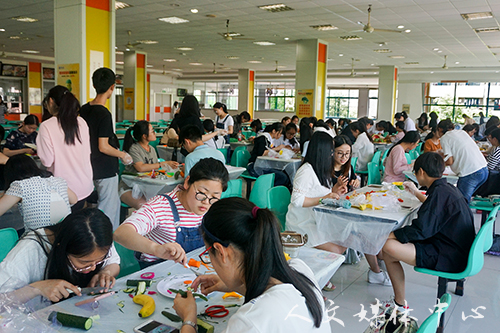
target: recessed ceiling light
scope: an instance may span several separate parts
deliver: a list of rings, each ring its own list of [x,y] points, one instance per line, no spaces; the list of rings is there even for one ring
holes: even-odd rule
[[[130,51],[130,49],[128,48],[126,48],[126,51]]]
[[[343,57],[341,56],[343,56],[345,55],[341,53],[337,56]]]
[[[499,71],[495,71],[495,73],[499,73]]]
[[[121,65],[125,64],[124,63],[123,61],[116,61],[116,64]]]
[[[405,62],[406,65],[419,65],[419,62]]]
[[[398,25],[397,28],[399,29],[403,29],[404,27],[404,25]]]
[[[188,64],[195,66],[199,66],[204,65],[202,63],[194,62]]]
[[[178,60],[171,58],[166,58],[164,59],[163,60],[163,61],[168,62],[175,62]]]
[[[239,56],[226,56],[227,60],[228,59],[234,60],[239,59]]]
[[[402,59],[406,57],[402,55],[391,55],[393,56],[388,56],[389,58],[396,59]]]
[[[1,28],[0,31],[1,32],[5,32],[5,29]]]
[[[382,53],[390,53],[393,51],[389,49],[376,49],[372,51],[375,51],[373,52]]]
[[[258,6],[258,8],[271,12],[276,12],[289,11],[294,10],[293,8],[289,7],[282,3],[278,3],[280,4],[274,4],[268,5]]]
[[[430,74],[433,74],[435,72],[431,71]]]
[[[469,13],[461,14],[461,15],[464,20],[473,20],[482,19],[493,18],[493,16],[492,12],[478,12],[474,13]]]
[[[176,47],[175,49],[183,51],[189,51],[194,49],[190,47],[189,47]]]
[[[195,14],[198,13],[198,9],[194,8],[193,8],[189,10],[191,11],[190,12]]]
[[[498,27],[489,27],[485,28],[474,28],[473,30],[477,33],[483,33],[492,32],[496,32],[500,31],[500,28]]]
[[[375,66],[374,62],[373,64],[372,62],[371,66]]]
[[[147,68],[151,68],[155,66],[148,64],[147,63]]]
[[[275,43],[267,41],[260,41],[256,42],[253,42],[253,44],[264,46],[270,46],[275,45]]]
[[[440,49],[438,48],[433,48],[433,51],[438,51]]]
[[[131,5],[123,2],[117,1],[115,1],[115,10],[123,9],[128,8],[133,6]]]
[[[246,62],[249,62],[247,63],[258,64],[263,62],[261,61],[255,60],[251,60]]]
[[[443,51],[442,50],[438,50],[437,53],[442,53]]]
[[[339,38],[344,40],[347,41],[359,40],[362,39],[362,38],[356,35],[352,35],[350,36],[340,36]]]
[[[170,17],[158,18],[158,20],[168,23],[173,24],[175,24],[186,23],[190,21],[188,20],[173,16],[174,17]]]
[[[310,26],[310,27],[319,31],[337,30],[339,28],[330,24],[325,24],[327,25],[316,25]]]
[[[15,17],[11,17],[11,19],[21,22],[26,22],[31,23],[36,22],[39,20],[37,19],[24,16],[17,16]]]
[[[116,54],[122,55],[125,53],[122,51],[115,51]]]
[[[458,61],[455,62],[456,66],[457,65],[461,63]]]
[[[286,37],[283,39],[288,41],[289,39],[289,37]]]
[[[157,44],[158,42],[159,41],[151,40],[137,40],[136,42],[138,43],[150,45],[151,44]]]
[[[404,30],[405,33],[409,33],[412,31],[409,29]]]
[[[22,50],[23,53],[35,54],[39,54],[40,52],[41,51],[31,50]]]

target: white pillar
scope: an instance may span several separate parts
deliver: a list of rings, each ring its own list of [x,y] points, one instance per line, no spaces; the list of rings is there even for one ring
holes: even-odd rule
[[[382,120],[393,122],[394,115],[396,111],[395,108],[396,107],[397,81],[398,69],[394,66],[379,66],[379,91],[378,96],[377,119]]]

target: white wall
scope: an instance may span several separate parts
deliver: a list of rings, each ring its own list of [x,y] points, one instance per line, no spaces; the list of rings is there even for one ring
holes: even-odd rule
[[[411,83],[400,82],[398,85],[398,94],[397,99],[396,112],[402,111],[402,104],[410,104],[410,111],[409,115],[411,119],[415,119],[419,117],[422,112],[423,106],[422,83]]]

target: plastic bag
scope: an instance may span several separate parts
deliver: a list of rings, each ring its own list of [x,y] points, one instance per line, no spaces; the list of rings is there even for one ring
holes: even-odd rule
[[[292,150],[288,149],[281,149],[279,152],[278,158],[283,159],[291,159],[295,154],[296,153]]]

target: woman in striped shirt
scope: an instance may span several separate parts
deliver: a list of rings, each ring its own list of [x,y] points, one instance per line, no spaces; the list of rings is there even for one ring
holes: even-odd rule
[[[185,264],[187,260],[186,253],[204,245],[198,230],[204,215],[213,203],[219,200],[222,193],[227,188],[228,176],[227,170],[223,163],[212,158],[207,158],[199,161],[191,170],[183,185],[179,185],[170,193],[156,196],[151,199],[129,217],[114,233],[115,240],[122,245],[135,251],[142,269],[168,259]]]

